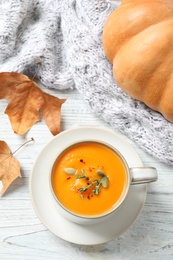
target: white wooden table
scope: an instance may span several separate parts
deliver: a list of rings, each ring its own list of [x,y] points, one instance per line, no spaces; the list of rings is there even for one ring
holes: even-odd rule
[[[0,260],[7,259],[19,260],[30,259],[35,260],[46,259],[66,259],[64,260],[73,259],[77,260],[90,259],[148,259],[162,259],[173,259],[173,167],[165,165],[146,153],[133,142],[126,137],[126,140],[135,148],[144,164],[156,167],[158,171],[159,179],[156,183],[148,184],[148,191],[146,201],[141,213],[135,222],[124,234],[112,241],[102,244],[91,246],[84,246],[73,244],[63,240],[52,233],[41,223],[32,206],[29,191],[29,184],[30,172],[37,155],[48,141],[53,137],[49,131],[44,121],[39,122],[35,125],[32,128],[24,138],[13,133],[7,115],[2,114],[7,104],[7,100],[0,100],[0,139],[6,141],[9,145],[12,152],[21,144],[32,137],[35,139],[35,143],[31,143],[24,147],[14,155],[20,162],[22,177],[15,180],[4,196],[0,197]],[[61,121],[62,131],[76,126],[83,125],[101,126],[111,128],[110,126],[95,116],[78,92],[77,90],[68,90],[59,92],[54,90],[49,90],[44,88],[45,91],[61,98],[68,98],[62,107],[62,116]]]

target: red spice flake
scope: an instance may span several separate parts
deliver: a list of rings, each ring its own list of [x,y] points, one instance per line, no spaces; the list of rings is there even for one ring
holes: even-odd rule
[[[92,170],[96,170],[94,169],[96,168],[91,166],[88,168],[89,172],[92,172]]]
[[[85,161],[82,159],[80,159],[80,162],[84,164],[85,164]]]
[[[93,168],[94,167],[89,166],[91,167],[88,168],[89,172],[92,172]]]
[[[89,195],[87,197],[90,201],[90,195]]]
[[[68,178],[67,176],[67,180],[71,179],[70,175]]]
[[[104,168],[104,166],[102,165],[98,165],[97,167],[103,170]]]

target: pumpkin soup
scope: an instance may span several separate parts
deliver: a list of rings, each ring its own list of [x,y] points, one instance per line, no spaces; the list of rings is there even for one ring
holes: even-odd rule
[[[112,209],[112,208],[121,197],[127,183],[126,170],[124,165],[117,153],[107,146],[96,142],[88,142],[84,142],[73,145],[66,149],[57,159],[53,167],[51,179],[54,192],[61,204],[66,208],[74,213],[81,215],[92,216],[104,213]]]

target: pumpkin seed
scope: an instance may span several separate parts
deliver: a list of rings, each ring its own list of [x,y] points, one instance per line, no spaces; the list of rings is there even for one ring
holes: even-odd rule
[[[97,175],[98,175],[102,177],[106,175],[105,174],[104,171],[100,170],[98,170],[96,171]]]
[[[65,173],[72,175],[74,175],[76,173],[76,169],[72,168],[66,168],[64,169]]]
[[[109,184],[109,180],[107,176],[103,176],[101,179],[101,181],[100,181],[102,186],[105,188],[107,188]]]
[[[83,194],[80,194],[81,199],[85,199],[84,198]]]

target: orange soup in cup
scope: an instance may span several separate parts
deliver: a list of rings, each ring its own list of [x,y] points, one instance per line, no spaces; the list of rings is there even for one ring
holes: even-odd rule
[[[120,201],[124,191],[125,191],[128,184],[127,171],[125,165],[119,155],[112,149],[106,145],[96,142],[88,141],[75,144],[69,147],[59,155],[53,167],[51,175],[51,182],[54,194],[62,206],[72,213],[82,216],[88,216],[90,217],[104,214],[109,211]]]

